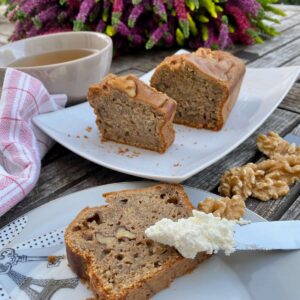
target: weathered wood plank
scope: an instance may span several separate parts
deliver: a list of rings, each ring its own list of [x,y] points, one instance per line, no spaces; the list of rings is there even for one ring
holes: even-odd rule
[[[300,55],[290,60],[286,63],[285,62],[285,66],[300,66]]]
[[[299,14],[299,12],[295,13],[297,14],[294,14],[290,17],[285,18],[281,19],[279,24],[277,24],[271,23],[270,25],[274,27],[277,31],[282,32],[300,23]],[[275,18],[277,18],[276,15]],[[274,15],[273,16],[274,18]]]
[[[296,82],[288,94],[280,105],[280,108],[286,109],[297,113],[300,114],[300,83],[298,83]],[[299,57],[300,59],[300,56]]]
[[[285,62],[287,62],[296,57],[299,56],[300,42],[300,37],[295,40],[289,43],[284,46],[277,49],[252,62],[247,65],[250,67],[276,67],[284,65]]]
[[[248,47],[243,50],[247,53],[253,53],[257,54],[261,56],[269,52],[273,51],[279,47],[281,47],[286,44],[294,40],[300,36],[300,24],[297,25],[287,30],[283,33],[271,39],[269,39],[262,44],[256,44]],[[299,15],[299,24],[300,22],[300,13]]]
[[[158,64],[167,56],[174,54],[179,48],[171,48],[169,49],[154,49],[150,51],[139,50],[134,53],[123,55],[114,59],[111,71],[114,73],[120,73],[126,71],[130,68],[140,71],[144,73],[154,68]]]
[[[66,148],[57,143],[49,150],[49,151],[42,161],[42,171],[45,166],[51,163],[59,158],[67,155],[70,151]]]
[[[284,10],[299,11],[300,13],[300,7],[299,5],[295,5],[281,4],[276,4],[275,6]]]
[[[300,196],[298,196],[298,197],[294,202],[285,212],[281,217],[280,220],[300,220]]]

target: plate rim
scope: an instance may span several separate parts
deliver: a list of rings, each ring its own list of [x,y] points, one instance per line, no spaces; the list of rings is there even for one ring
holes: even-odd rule
[[[36,211],[49,205],[49,204],[54,205],[58,202],[64,200],[64,198],[68,197],[72,197],[77,194],[89,192],[91,190],[96,190],[100,188],[101,187],[105,187],[117,185],[128,184],[132,185],[133,184],[138,184],[142,185],[143,184],[152,185],[156,185],[165,182],[158,182],[146,180],[139,180],[135,181],[124,181],[99,185],[80,190],[77,191],[66,195],[63,195],[59,197],[49,201],[39,206],[34,208],[19,216],[18,216],[12,220],[1,227],[0,226],[0,230],[7,226],[9,224],[15,222],[15,221],[23,216],[25,216],[29,213]],[[183,187],[189,189],[202,192],[209,193],[218,198],[223,197],[221,196],[213,193],[199,188],[190,186],[185,184],[182,184]],[[265,221],[268,222],[268,220],[259,215],[246,207],[246,212],[252,214],[258,219],[261,221]],[[14,242],[13,241],[7,244],[9,245]],[[132,189],[136,189],[138,188],[134,188]]]

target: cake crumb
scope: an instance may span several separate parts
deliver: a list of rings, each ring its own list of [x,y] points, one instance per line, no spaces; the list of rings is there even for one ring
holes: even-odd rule
[[[135,151],[135,150],[131,152],[129,149],[129,148],[120,147],[119,146],[118,151],[117,153],[123,156],[124,155],[126,155],[126,157],[131,158],[137,157],[141,155],[141,152],[137,151]]]
[[[118,154],[121,154],[122,155],[128,152],[130,150],[127,148],[119,147],[118,150]]]
[[[132,158],[137,157],[141,155],[141,153],[137,151],[133,151],[133,152],[125,156],[129,157],[127,158]]]
[[[88,139],[88,136],[84,135],[84,138],[87,139]]]
[[[197,142],[194,142],[194,144],[197,144]]]
[[[48,263],[51,264],[56,264],[57,260],[57,257],[55,256],[48,256]]]
[[[71,137],[71,135],[69,134],[66,135],[69,137]]]
[[[175,164],[173,164],[173,167],[180,167],[181,165],[179,162]]]
[[[85,127],[87,128],[85,129],[87,132],[91,132],[92,131],[92,127],[91,126],[87,126],[89,127]]]
[[[80,138],[80,135],[77,135],[76,138]]]

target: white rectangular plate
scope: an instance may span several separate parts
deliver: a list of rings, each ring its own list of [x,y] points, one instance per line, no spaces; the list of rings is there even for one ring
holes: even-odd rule
[[[279,300],[283,299],[294,300],[300,300],[299,278],[300,274],[299,264],[300,260],[300,251],[241,251],[232,254],[231,256],[215,255],[203,263],[193,272],[175,280],[170,287],[155,295],[152,299],[161,300],[194,300],[198,299],[221,300],[234,300],[238,299],[245,300],[257,300],[266,299]],[[34,285],[36,279],[69,279],[75,277],[68,266],[65,257],[61,260],[59,265],[51,268],[47,267],[47,255],[65,255],[65,247],[63,243],[63,230],[83,208],[97,206],[105,204],[102,194],[108,192],[126,189],[142,188],[154,184],[145,182],[136,182],[132,183],[118,183],[101,186],[81,191],[50,202],[30,212],[21,219],[16,220],[0,232],[4,238],[18,234],[4,249],[14,249],[20,260],[14,260],[12,256],[8,256],[0,252],[0,266],[8,271],[10,265],[12,271],[27,277],[27,284],[31,283],[30,287],[40,292],[45,292],[44,296],[49,295],[51,287],[45,288]],[[17,286],[13,280],[18,275],[7,272],[0,272],[0,299],[7,300],[9,295],[13,300],[29,300],[35,298],[29,298],[24,291]],[[72,288],[61,288],[58,282],[52,284],[52,288],[56,291],[50,300],[63,300],[67,299],[78,300],[86,299],[92,296],[90,291],[83,285],[77,281],[77,285]],[[192,203],[196,206],[199,201],[203,201],[208,196],[216,196],[201,190],[184,187]],[[245,219],[258,222],[265,220],[247,209]],[[1,294],[8,296],[2,298]],[[27,219],[27,225],[23,222]],[[44,220],[51,220],[49,223]]]
[[[256,69],[247,68],[239,97],[225,125],[221,131],[215,132],[207,130],[190,128],[182,125],[175,125],[176,135],[175,141],[167,151],[163,154],[111,142],[100,143],[99,134],[95,124],[95,116],[89,104],[85,103],[51,113],[38,116],[34,118],[34,123],[56,141],[77,154],[95,163],[117,171],[145,178],[171,182],[181,182],[209,166],[227,154],[238,146],[254,132],[270,115],[283,99],[297,78],[300,67],[288,67],[284,68]],[[153,70],[140,78],[148,84]],[[89,127],[93,129],[89,132],[85,129]]]

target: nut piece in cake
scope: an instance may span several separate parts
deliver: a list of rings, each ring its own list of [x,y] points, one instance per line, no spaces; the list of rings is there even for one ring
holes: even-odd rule
[[[209,49],[200,48],[196,52],[189,54],[176,55],[166,58],[156,69],[151,79],[151,85],[160,91],[165,93],[177,101],[177,111],[173,122],[197,128],[204,128],[214,130],[220,130],[223,126],[238,96],[240,88],[245,71],[245,67],[243,62],[229,53],[222,51],[212,51]]]
[[[163,153],[173,142],[175,135],[173,127],[173,120],[176,109],[176,102],[168,96],[145,84],[133,75],[121,76],[110,74],[101,82],[90,87],[87,97],[91,106],[93,107],[97,119],[96,122],[101,133],[101,138],[103,142],[108,140],[143,148]]]

